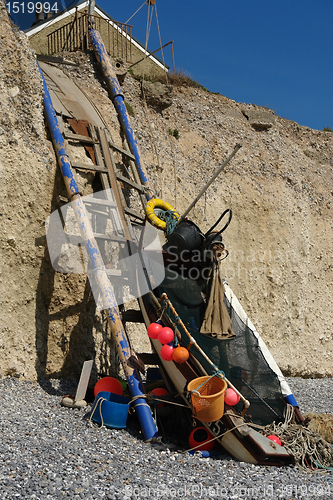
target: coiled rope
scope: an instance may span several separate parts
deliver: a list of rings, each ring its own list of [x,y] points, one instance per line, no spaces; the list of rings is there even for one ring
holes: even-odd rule
[[[315,432],[304,426],[296,423],[294,415],[294,407],[288,404],[284,423],[283,421],[277,424],[275,422],[263,428],[263,432],[266,436],[273,434],[279,437],[284,447],[289,454],[293,456],[296,464],[299,468],[305,471],[316,471],[333,470],[333,450],[331,445],[321,437],[319,433]]]

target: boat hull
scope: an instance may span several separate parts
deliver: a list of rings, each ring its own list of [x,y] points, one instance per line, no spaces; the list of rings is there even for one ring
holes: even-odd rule
[[[293,458],[289,454],[283,446],[280,446],[246,424],[245,420],[234,411],[232,407],[225,406],[225,413],[221,419],[215,422],[206,422],[200,423],[215,437],[217,442],[235,459],[244,462],[261,465],[270,465],[281,466],[293,462]],[[178,365],[173,361],[165,361],[161,356],[160,352],[162,346],[158,340],[151,339],[152,346],[159,358],[162,374],[166,375],[168,385],[171,382],[176,393],[180,394],[186,404],[191,408],[190,395],[186,392],[188,382],[193,378],[207,375],[207,373],[197,360],[190,357],[189,364],[190,366],[186,369],[183,365]],[[156,302],[151,300],[151,296],[146,296],[139,299],[145,322],[147,326],[157,320]]]

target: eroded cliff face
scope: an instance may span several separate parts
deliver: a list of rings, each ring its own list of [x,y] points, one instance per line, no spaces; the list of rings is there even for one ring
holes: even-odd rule
[[[205,233],[226,207],[233,210],[233,219],[223,238],[230,255],[223,263],[226,279],[267,344],[280,367],[287,374],[305,376],[333,376],[332,298],[333,280],[332,248],[333,134],[312,130],[276,116],[268,110],[235,102],[221,95],[212,94],[199,88],[173,87],[171,106],[161,112],[143,103],[139,82],[127,75],[123,87],[126,101],[133,107],[134,115],[131,119],[143,159],[159,196],[182,213],[237,143],[242,143],[242,148],[189,215]],[[83,361],[92,356],[95,360],[95,373],[111,373],[113,368],[111,338],[102,314],[96,314],[93,298],[84,276],[57,273],[52,269],[47,252],[44,223],[48,215],[59,206],[57,197],[66,193],[56,165],[55,156],[44,126],[41,82],[34,55],[25,36],[10,25],[5,9],[0,2],[0,228],[1,267],[0,282],[0,347],[1,351],[0,374],[17,374],[31,379],[41,376],[78,376]],[[65,71],[87,94],[102,114],[115,141],[121,145],[118,120],[96,67],[91,64],[91,55],[67,55],[80,63],[78,67],[66,67]],[[137,346],[147,343],[142,330],[132,327],[131,336]],[[87,176],[87,190],[92,179]]]
[[[58,168],[52,144],[47,135],[44,121],[42,83],[34,54],[25,35],[10,23],[4,5],[0,2],[0,180],[1,184],[0,205],[0,250],[1,254],[0,275],[0,374],[22,376],[31,379],[50,376],[69,377],[78,377],[85,359],[95,358],[94,374],[116,371],[117,364],[113,358],[114,350],[107,324],[102,314],[96,312],[93,298],[85,276],[57,273],[52,269],[46,245],[45,222],[52,211],[59,208],[58,195],[66,196],[66,191]],[[80,187],[85,188],[87,181],[83,177]]]
[[[41,242],[45,236],[43,223],[51,207],[53,179],[49,169],[51,154],[46,143],[43,115],[41,80],[38,74],[35,57],[24,35],[9,23],[4,5],[0,3],[0,177],[1,181],[0,216],[1,233],[0,238],[1,259],[0,292],[1,311],[0,322],[1,373],[19,373],[28,377],[35,377],[36,345],[36,297],[44,247]]]
[[[159,151],[159,163],[164,170],[155,170],[154,177],[163,197],[182,213],[213,173],[239,141],[244,146],[190,214],[205,232],[226,207],[234,210],[232,223],[224,234],[224,240],[230,254],[224,263],[226,280],[237,295],[283,371],[291,375],[312,376],[332,375],[332,353],[333,347],[332,322],[332,296],[333,282],[332,249],[333,139],[332,133],[312,130],[276,116],[271,115],[272,127],[265,129],[255,129],[245,115],[267,113],[262,108],[236,103],[222,96],[194,89],[174,89],[173,105],[161,114],[149,110],[149,128],[139,98],[132,102],[136,112],[134,123],[147,164],[156,165],[154,150]],[[132,81],[128,81],[125,94],[131,96],[139,93]],[[168,134],[168,129],[180,131],[178,140]]]

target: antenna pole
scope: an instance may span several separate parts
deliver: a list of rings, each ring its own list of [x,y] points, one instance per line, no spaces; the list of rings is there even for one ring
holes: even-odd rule
[[[242,146],[241,144],[236,144],[235,148],[229,156],[217,170],[210,180],[208,182],[203,188],[195,199],[179,219],[178,224],[183,220],[195,205],[205,192],[210,186],[221,172]]]
[[[95,8],[95,0],[89,0],[89,19],[92,27],[94,27],[94,17],[93,19]]]

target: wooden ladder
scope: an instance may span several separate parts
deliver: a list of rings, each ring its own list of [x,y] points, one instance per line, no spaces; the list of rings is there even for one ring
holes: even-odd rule
[[[88,210],[97,215],[108,214],[112,221],[114,230],[111,236],[94,227],[94,234],[103,256],[105,255],[105,242],[112,242],[123,247],[132,243],[137,246],[139,242],[132,226],[143,226],[145,219],[144,211],[147,200],[145,194],[147,189],[141,182],[134,160],[135,160],[127,145],[123,148],[118,146],[111,140],[109,132],[106,128],[98,127],[86,122],[83,127],[78,121],[78,128],[73,121],[67,120],[72,128],[80,129],[81,133],[69,132],[65,125],[65,117],[62,116],[60,122],[61,131],[65,140],[66,148],[72,167],[77,171],[95,171],[99,176],[102,187],[106,195],[106,200],[90,196],[84,196],[84,201]],[[94,163],[85,163],[76,161],[71,152],[71,143],[80,144],[92,152],[91,157]],[[125,311],[123,306],[119,306],[123,323],[130,322],[144,323],[144,319],[140,310],[132,309]],[[127,284],[128,278],[126,271],[119,269],[107,269],[108,274],[116,286],[118,293],[120,293],[118,285]],[[125,185],[129,190],[129,194],[137,193],[137,204],[139,208],[133,209],[130,205],[130,197],[124,195]],[[115,153],[120,153],[122,157],[122,165],[124,172],[119,172],[114,157]]]

